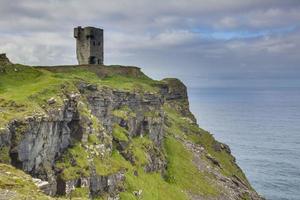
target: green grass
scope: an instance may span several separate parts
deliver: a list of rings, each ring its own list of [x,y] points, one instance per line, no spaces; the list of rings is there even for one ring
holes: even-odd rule
[[[11,199],[31,199],[46,200],[50,200],[54,199],[42,193],[32,181],[31,177],[20,170],[18,170],[11,166],[3,164],[0,164],[0,191],[3,190],[8,191],[13,194],[13,195]]]
[[[63,170],[61,176],[64,180],[73,180],[82,177],[88,177],[89,175],[89,171],[88,154],[85,150],[81,145],[79,142],[72,147],[67,149],[67,150],[62,156],[60,160],[56,162],[56,167],[62,170]]]
[[[90,144],[97,145],[95,144],[100,144],[101,143],[97,135],[95,134],[92,134],[88,135],[88,143]]]
[[[119,124],[114,124],[112,134],[114,139],[118,141],[127,142],[129,141],[128,137],[127,134],[128,136],[128,131],[124,128],[118,125]]]
[[[121,200],[141,199],[146,200],[183,200],[188,199],[186,193],[180,188],[176,185],[168,182],[164,179],[160,173],[147,173],[144,171],[144,167],[148,162],[147,154],[149,150],[154,148],[153,143],[148,137],[139,138],[133,138],[131,147],[136,161],[134,164],[127,163],[130,165],[127,169],[125,181],[125,192],[121,192],[120,195]],[[141,190],[142,192],[141,196],[138,198],[132,193]],[[136,170],[138,175],[133,175]]]
[[[215,151],[213,147],[214,143],[216,142],[212,135],[207,132],[205,132],[199,135],[190,135],[189,138],[192,141],[197,144],[199,144],[205,147],[209,154],[218,160],[221,165],[222,169],[221,168],[221,173],[226,176],[231,177],[234,175],[238,176],[241,180],[243,180],[250,188],[250,185],[245,175],[239,167],[235,164],[233,156],[232,156],[225,151],[224,150],[220,151]]]
[[[101,67],[82,67],[76,66],[45,68],[37,68],[21,65],[10,65],[2,67],[6,72],[0,72],[0,127],[3,126],[13,119],[21,119],[25,116],[32,115],[36,113],[44,114],[44,109],[41,108],[42,105],[47,106],[47,100],[52,97],[55,97],[57,101],[55,105],[51,105],[59,108],[62,104],[64,93],[78,92],[76,85],[77,82],[82,81],[94,84],[101,87],[109,87],[115,89],[133,92],[158,92],[159,88],[157,87],[160,82],[151,79],[139,72],[141,74],[133,76],[124,72],[128,71],[134,71],[134,68],[121,71],[122,67]],[[109,75],[101,77],[96,73],[105,73]],[[12,102],[12,106],[8,106],[8,102]]]
[[[128,120],[129,117],[136,117],[136,115],[128,106],[124,106],[120,108],[113,111],[113,115],[115,115],[115,116],[125,120]]]
[[[138,176],[134,176],[133,171],[128,172],[126,175],[126,181],[125,186],[126,192],[120,194],[121,200],[127,200],[136,199],[134,195],[133,194],[134,191],[142,190],[141,198],[139,199],[148,200],[183,200],[188,199],[186,193],[184,192],[179,188],[175,185],[167,182],[162,178],[161,174],[157,173],[146,173],[142,170],[144,169],[139,169],[138,172]]]
[[[88,157],[93,161],[98,175],[105,176],[115,173],[121,170],[126,170],[125,191],[120,194],[121,199],[129,200],[137,198],[133,195],[134,191],[143,190],[140,199],[149,200],[155,199],[168,200],[179,200],[188,199],[187,191],[196,195],[211,196],[218,195],[218,188],[209,181],[211,175],[198,171],[192,160],[192,155],[177,138],[186,139],[203,146],[214,157],[220,162],[222,167],[221,172],[228,177],[235,175],[248,183],[244,174],[233,161],[233,157],[224,151],[216,152],[213,147],[215,141],[212,135],[200,128],[188,118],[181,115],[178,111],[188,105],[186,100],[179,102],[172,102],[172,106],[166,104],[163,109],[167,114],[166,136],[163,149],[157,148],[147,136],[133,138],[129,138],[127,130],[116,124],[114,125],[112,135],[115,140],[128,143],[128,147],[122,153],[133,154],[134,160],[133,164],[126,160],[117,150],[113,150],[112,155],[96,156],[84,148],[79,142],[68,148],[57,162],[56,167],[62,170],[61,177],[65,180],[72,180],[90,175]],[[27,115],[45,114],[49,109],[62,107],[65,94],[79,92],[76,86],[79,82],[94,84],[100,89],[107,87],[113,89],[137,93],[141,96],[145,93],[158,93],[161,82],[150,79],[134,68],[124,68],[117,66],[108,67],[102,66],[76,66],[45,68],[36,68],[20,65],[4,66],[5,72],[0,72],[0,129],[13,119],[23,119]],[[77,107],[81,117],[92,124],[92,133],[88,137],[88,146],[111,142],[111,136],[107,136],[103,139],[99,134],[103,128],[100,121],[93,115],[87,104],[87,100],[81,97]],[[0,189],[12,188],[22,195],[29,190],[37,190],[31,183],[27,185],[27,177],[14,182],[7,176],[2,175],[3,169],[8,170],[4,165],[0,165]],[[163,177],[160,173],[145,173],[144,168],[149,162],[149,152],[168,160],[167,174]],[[127,105],[113,111],[113,115],[126,120],[136,115]],[[72,199],[82,199],[87,198],[86,188],[76,188],[71,195]],[[9,163],[9,148],[2,147],[0,151],[0,161]],[[26,126],[20,126],[13,142],[18,143],[26,129]],[[145,117],[160,117],[160,112],[154,111],[144,112]],[[48,105],[47,100],[53,96],[57,101],[54,105]],[[44,198],[42,194],[36,193],[37,197]],[[179,83],[172,81],[173,87]],[[138,171],[138,176],[134,176],[134,171]],[[20,177],[24,175],[16,172]],[[249,198],[245,195],[244,199]]]
[[[11,161],[11,159],[9,155],[9,147],[5,146],[4,146],[0,148],[0,162],[3,163],[9,164]]]
[[[76,189],[72,191],[70,195],[70,199],[74,200],[79,199],[77,200],[81,199],[80,200],[86,199],[85,200],[91,199],[89,197],[89,188],[85,187],[83,188],[74,188]]]
[[[217,188],[213,184],[208,181],[210,177],[206,174],[200,172],[196,167],[192,161],[192,154],[186,150],[182,144],[174,138],[169,136],[165,141],[165,150],[167,155],[168,165],[167,172],[168,170],[167,180],[171,183],[176,185],[183,190],[188,191],[195,194],[204,195],[217,195],[218,193]]]
[[[131,148],[136,161],[135,164],[138,166],[143,166],[147,164],[148,164],[147,152],[148,150],[153,148],[153,142],[147,137],[137,137],[133,139],[131,144]]]
[[[171,126],[167,128],[167,132],[172,135],[187,139],[195,143],[203,146],[208,152],[211,155],[218,160],[221,165],[222,169],[220,170],[222,174],[228,177],[232,177],[234,175],[238,176],[242,180],[249,186],[250,185],[246,177],[240,168],[236,165],[234,161],[234,157],[223,150],[219,152],[214,150],[213,146],[216,141],[212,135],[208,132],[200,128],[194,123],[190,123],[189,119],[181,116],[178,112],[167,105],[165,105],[164,109],[166,112],[169,120],[171,124]]]
[[[146,200],[150,199],[165,200],[175,200],[188,199],[187,192],[209,196],[213,196],[218,194],[217,189],[208,182],[206,175],[199,172],[192,161],[192,155],[184,148],[182,144],[171,137],[166,138],[165,143],[165,150],[168,162],[168,171],[167,179],[164,179],[160,173],[144,173],[143,167],[147,162],[147,153],[149,149],[153,148],[152,143],[147,137],[143,138],[133,138],[133,145],[135,149],[135,156],[141,161],[137,165],[130,167],[126,174],[125,185],[126,191],[120,194],[121,199],[123,200],[137,199],[133,194],[134,191],[143,190],[140,199]],[[134,176],[134,170],[138,172],[138,176]]]
[[[138,79],[135,79],[131,77],[127,77],[116,75],[115,75],[103,79],[101,82],[104,85],[113,88],[121,89],[121,90],[138,92],[142,93],[147,91],[148,92],[158,92],[158,88],[155,87],[158,81],[154,81],[151,79],[147,77],[143,77]]]
[[[122,169],[127,169],[131,167],[129,162],[124,159],[119,153],[118,151],[113,151],[111,157],[107,157],[103,158],[95,157],[93,161],[96,169],[96,172],[98,175],[105,176],[116,173]]]

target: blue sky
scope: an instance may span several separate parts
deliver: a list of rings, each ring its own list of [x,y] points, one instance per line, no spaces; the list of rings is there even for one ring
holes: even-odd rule
[[[75,45],[75,40],[72,33],[74,26],[97,26],[105,29],[105,64],[111,64],[132,65],[140,67],[153,78],[160,79],[164,77],[179,77],[190,87],[247,87],[251,86],[262,87],[277,87],[300,86],[300,27],[300,0],[242,0],[167,0],[159,2],[145,0],[91,1],[68,0],[64,1],[52,0],[39,1],[35,0],[0,0],[0,52],[6,52],[12,61],[32,65],[76,64]]]

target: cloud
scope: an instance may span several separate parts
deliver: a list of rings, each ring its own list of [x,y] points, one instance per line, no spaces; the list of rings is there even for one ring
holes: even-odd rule
[[[73,28],[79,25],[86,25],[99,26],[105,28],[105,62],[109,64],[116,64],[139,65],[148,73],[157,78],[164,76],[180,76],[188,82],[196,83],[197,77],[220,79],[231,77],[249,78],[263,74],[269,74],[273,77],[283,76],[288,78],[300,74],[299,69],[300,37],[299,39],[300,4],[299,0],[246,0],[242,1],[232,0],[221,1],[217,0],[166,0],[158,3],[148,0],[92,1],[68,0],[64,1],[52,0],[39,1],[35,0],[1,0],[0,5],[0,52],[7,52],[12,61],[36,65],[76,64],[75,49],[75,41],[72,34]]]

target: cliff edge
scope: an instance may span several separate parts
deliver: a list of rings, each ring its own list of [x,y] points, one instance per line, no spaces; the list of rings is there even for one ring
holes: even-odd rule
[[[172,200],[176,199],[209,200],[258,200],[262,199],[251,186],[241,169],[237,165],[228,146],[215,140],[211,134],[198,127],[196,120],[189,108],[186,86],[177,79],[152,80],[135,67],[93,65],[42,67],[34,67],[17,64],[12,64],[1,56],[0,63],[0,163],[0,199],[131,199],[152,199]]]

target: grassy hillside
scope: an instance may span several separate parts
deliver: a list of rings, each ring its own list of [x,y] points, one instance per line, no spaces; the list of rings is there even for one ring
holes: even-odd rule
[[[58,107],[62,105],[62,97],[64,92],[78,92],[75,84],[82,81],[98,85],[102,87],[109,87],[128,91],[147,92],[157,92],[158,88],[156,86],[160,82],[152,80],[146,76],[137,68],[129,68],[117,66],[100,66],[97,68],[93,67],[79,66],[44,67],[31,67],[17,64],[17,65],[2,65],[0,67],[0,127],[6,123],[13,119],[44,112],[42,108],[43,105],[47,105],[47,100],[54,96],[58,102],[56,105]]]
[[[210,134],[200,128],[189,118],[184,115],[176,108],[180,106],[180,100],[175,108],[173,103],[165,102],[164,110],[166,121],[164,128],[166,134],[161,149],[156,148],[147,135],[143,137],[129,137],[128,132],[117,124],[113,127],[112,136],[113,140],[117,142],[130,143],[126,150],[131,152],[136,162],[131,162],[124,158],[122,153],[114,143],[112,154],[102,158],[93,157],[92,150],[88,153],[80,142],[76,143],[66,151],[56,163],[57,168],[63,170],[62,178],[66,180],[72,180],[82,176],[89,177],[89,158],[94,158],[95,170],[98,175],[106,176],[121,170],[125,171],[125,180],[121,186],[120,198],[125,200],[138,199],[151,200],[155,199],[168,200],[180,200],[189,199],[193,196],[205,197],[213,199],[218,197],[226,191],[218,184],[215,175],[210,171],[215,170],[226,177],[236,176],[251,188],[244,174],[235,163],[233,157],[223,149],[217,151],[214,145],[218,144]],[[50,67],[33,67],[21,65],[1,64],[0,69],[0,128],[4,128],[11,121],[15,119],[23,119],[28,116],[45,114],[50,109],[60,108],[63,104],[66,93],[79,93],[77,85],[81,82],[87,83],[102,87],[142,94],[149,93],[159,93],[164,82],[152,80],[143,74],[138,68],[132,67],[108,66],[72,66]],[[0,193],[7,190],[14,194],[17,199],[26,199],[26,194],[29,198],[38,199],[49,199],[38,190],[31,181],[29,176],[7,165],[0,164]],[[155,172],[145,172],[144,167],[149,163],[149,151],[157,152],[157,156],[163,156],[167,163],[165,173]],[[204,153],[200,156],[203,161],[204,165],[210,166],[210,170],[201,170],[194,161],[195,156],[187,146],[188,141],[204,148]],[[123,107],[112,112],[115,116],[124,119],[137,116],[127,107]],[[89,199],[89,194],[85,188],[77,188],[70,194],[70,198]],[[96,130],[101,128],[95,116],[91,116],[90,111],[84,104],[81,112],[90,117]],[[1,148],[0,153],[0,161],[10,163],[9,149]],[[88,139],[88,145],[96,145],[102,143],[95,134],[89,134]],[[219,163],[220,167],[216,167],[207,157],[207,153]],[[50,98],[55,98],[56,102],[53,106],[48,103]],[[155,112],[144,114],[152,118]],[[15,175],[9,177],[11,173]],[[101,198],[105,199],[105,195]]]

